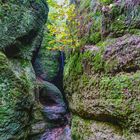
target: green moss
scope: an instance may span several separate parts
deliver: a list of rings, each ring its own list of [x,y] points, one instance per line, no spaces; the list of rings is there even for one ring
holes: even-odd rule
[[[99,32],[95,32],[94,34],[90,35],[89,39],[89,43],[93,43],[94,44],[98,43],[101,39],[101,33]]]
[[[90,2],[92,1],[88,0],[85,0],[87,1],[82,0],[81,2],[80,0],[80,4],[79,11],[84,11],[85,9],[89,9],[90,7]]]
[[[80,140],[97,139],[106,139],[104,138],[113,139],[124,139],[121,131],[121,128],[115,125],[112,125],[111,123],[95,121],[96,120],[90,120],[84,119],[80,117],[74,115],[72,118],[72,136],[73,140]]]
[[[120,36],[124,34],[125,30],[128,28],[126,24],[125,23],[125,16],[123,15],[121,15],[117,17],[116,18],[111,24],[110,27],[111,32],[115,32],[113,33],[118,35],[116,36],[120,35]]]
[[[1,63],[0,70],[1,74],[0,77],[0,125],[0,138],[3,139],[9,139],[15,135],[16,139],[24,138],[27,139],[27,135],[28,135],[30,131],[29,122],[30,118],[28,112],[31,108],[33,101],[31,93],[31,86],[29,80],[24,72],[20,71],[22,73],[21,75],[17,75],[15,71],[12,68],[11,62],[8,60],[4,54],[0,52],[0,65]],[[8,131],[8,132],[6,131],[7,129]],[[17,138],[16,136],[17,134]]]
[[[8,67],[8,61],[5,60],[7,60],[6,56],[2,53],[0,51],[0,71],[1,73],[4,69]]]
[[[99,0],[101,3],[107,5],[113,3],[113,0]]]
[[[104,62],[104,71],[107,73],[113,71],[111,70],[115,71],[117,68],[118,61],[116,60],[112,60],[111,62],[109,61]]]
[[[104,62],[102,58],[102,53],[100,52],[98,52],[95,57],[94,57],[92,62],[93,66],[93,70],[96,72],[99,71],[97,72],[102,71],[104,70]]]
[[[78,140],[76,139],[80,140],[84,140],[85,138],[89,139],[88,138],[91,134],[90,130],[91,131],[90,125],[92,121],[88,120],[84,120],[76,116],[73,116],[72,121],[72,136],[73,140]]]
[[[117,40],[109,37],[117,37],[122,36],[127,33],[135,34],[140,35],[140,30],[136,28],[136,21],[135,17],[137,17],[133,11],[127,9],[125,10],[123,6],[122,7],[114,6],[113,4],[112,10],[109,15],[110,22],[109,20],[108,28],[110,35],[105,41],[101,39],[101,21],[102,13],[98,12],[99,13],[93,14],[89,9],[90,13],[86,11],[83,15],[92,15],[91,18],[93,18],[95,22],[94,22],[88,35],[86,33],[81,39],[81,46],[88,44],[96,45],[99,49],[99,51],[87,51],[82,54],[73,54],[71,58],[67,60],[67,63],[65,67],[66,71],[65,83],[66,87],[66,93],[68,93],[68,98],[70,105],[71,110],[84,118],[88,117],[91,119],[97,119],[110,122],[114,125],[115,124],[122,127],[124,136],[128,140],[134,139],[129,135],[140,131],[140,109],[139,96],[140,86],[139,81],[140,75],[140,71],[132,72],[123,71],[122,69],[117,72],[119,63],[117,56],[112,55],[110,60],[105,60],[104,55],[104,51],[106,47],[113,44]],[[82,140],[90,136],[90,126],[91,120],[81,122],[82,119],[74,116],[72,122],[72,133],[73,139],[77,139]],[[91,67],[91,73],[87,74],[84,69],[83,60],[87,62]],[[124,66],[127,70],[128,69],[134,68],[135,62],[130,63]],[[109,5],[113,1],[107,0],[99,0],[104,5]],[[129,18],[131,14],[134,14],[133,20]],[[77,71],[75,68],[78,66]],[[81,8],[82,10],[85,8]],[[89,10],[88,4],[87,5]],[[88,22],[88,20],[85,21]]]
[[[78,34],[80,43],[82,46],[86,44],[94,44],[98,43],[101,39],[101,30],[102,14],[100,10],[98,10],[94,11],[93,9],[91,0],[86,0],[88,1],[81,0],[78,9],[78,20],[80,24],[80,27],[77,27]]]
[[[77,75],[82,74],[83,69],[81,61],[82,59],[82,54],[76,53],[72,55],[71,55],[69,59],[65,60],[67,61],[65,67],[64,73],[65,77],[69,77],[69,75]]]
[[[72,102],[77,103],[73,105],[76,106],[77,111],[81,112],[80,114],[84,116],[89,112],[96,113],[94,109],[90,107],[90,101],[92,104],[92,99],[97,98],[95,101],[96,103],[98,98],[100,100],[99,105],[99,107],[101,103],[102,108],[101,110],[106,114],[113,117],[118,117],[119,125],[127,129],[129,128],[130,131],[135,131],[140,130],[139,126],[140,122],[139,110],[140,106],[138,99],[139,97],[140,86],[139,84],[140,70],[135,73],[126,73],[120,72],[119,74],[113,75],[109,72],[115,67],[116,63],[116,62],[113,61],[109,63],[108,62],[104,62],[102,55],[105,47],[108,41],[104,42],[101,42],[97,44],[99,45],[101,50],[97,52],[92,53],[89,51],[85,52],[85,53],[80,55],[80,59],[78,61],[79,54],[74,57],[74,53],[73,55],[74,61],[68,61],[67,65],[65,66],[67,67],[69,62],[71,62],[72,63],[68,66],[71,67],[76,67],[76,63],[81,64],[83,60],[87,60],[92,66],[92,71],[94,71],[94,75],[89,75],[81,73],[78,73],[82,76],[77,75],[75,70],[73,69],[69,69],[70,74],[71,73],[76,73],[71,75],[68,74],[65,80],[66,84],[70,85],[67,89],[67,93],[71,93],[68,95],[74,95],[70,97],[70,101],[74,101]],[[85,102],[85,98],[89,98],[89,103]],[[110,41],[114,43],[114,39]],[[106,110],[110,110],[107,113]],[[81,66],[80,70],[80,72],[82,68]],[[89,110],[87,109],[88,107],[89,105]],[[81,88],[83,92],[81,92]]]
[[[87,51],[83,53],[74,53],[68,58],[67,59],[65,67],[65,74],[66,78],[70,73],[76,74],[74,75],[78,74],[76,75],[82,74],[84,66],[84,61],[90,65],[91,65],[91,70],[95,72],[109,73],[114,67],[117,63],[116,64],[115,60],[111,62],[105,62],[103,58],[103,54],[104,50],[108,45],[112,44],[115,40],[116,39],[108,39],[110,40],[102,41],[98,42],[96,45],[99,50],[97,51]]]
[[[128,31],[130,34],[139,35],[140,35],[140,29],[128,29]]]

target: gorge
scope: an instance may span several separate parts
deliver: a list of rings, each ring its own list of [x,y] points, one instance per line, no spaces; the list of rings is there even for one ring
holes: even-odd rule
[[[66,38],[64,44],[65,48],[47,50],[44,42],[51,36],[45,35],[46,32],[50,33],[49,29],[46,31],[45,25],[48,19],[49,5],[51,1],[41,0],[0,0],[0,140],[140,140],[140,0],[70,0],[70,5],[74,9],[69,12],[70,21],[66,20],[66,25],[70,32],[66,31]],[[51,39],[56,41],[56,35],[52,34]],[[52,21],[49,20],[47,24],[52,24]],[[69,36],[72,38],[72,42],[70,42]],[[69,41],[72,47],[69,47]],[[61,41],[58,45],[62,45]],[[66,6],[61,7],[66,9]]]

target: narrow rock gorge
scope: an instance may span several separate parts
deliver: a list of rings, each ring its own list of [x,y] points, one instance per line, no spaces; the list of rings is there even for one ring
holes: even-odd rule
[[[14,0],[9,0],[7,1],[0,1],[0,140],[46,140],[65,139],[69,139],[70,130],[69,127],[69,118],[67,106],[62,95],[63,89],[62,85],[63,81],[63,69],[61,66],[62,57],[60,51],[50,52],[45,53],[45,49],[42,45],[44,26],[47,20],[49,8],[45,0],[22,0],[18,1]]]
[[[0,140],[140,140],[140,0],[70,0],[68,4],[61,5],[61,4],[56,5],[50,0],[0,0]],[[59,12],[52,16],[48,21],[49,6],[51,12],[56,8],[60,8]],[[47,49],[45,43],[47,41],[55,46],[52,50]],[[56,24],[58,29],[60,27],[58,39],[56,33],[51,33],[51,31],[56,31],[55,26],[51,26]],[[66,9],[66,13],[61,10],[68,7],[72,9]],[[62,19],[57,17],[61,13]],[[54,21],[58,22],[58,18],[60,20],[57,25]],[[53,1],[56,3],[63,1]],[[46,28],[46,24],[51,25]],[[50,5],[54,6],[53,9]]]

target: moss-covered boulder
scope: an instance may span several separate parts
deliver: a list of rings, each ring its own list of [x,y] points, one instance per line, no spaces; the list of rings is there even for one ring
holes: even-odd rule
[[[67,94],[67,100],[68,98],[70,108],[73,113],[86,119],[99,121],[104,122],[108,122],[121,128],[124,133],[122,134],[125,139],[131,138],[133,134],[137,133],[139,136],[140,128],[140,112],[139,108],[140,106],[139,102],[140,98],[139,96],[140,88],[139,80],[140,76],[140,37],[135,35],[126,35],[116,39],[112,39],[108,41],[99,43],[96,49],[86,51],[82,54],[78,53],[70,57],[69,61],[66,65],[65,72],[65,90]],[[126,131],[131,132],[132,135],[126,134]],[[72,65],[75,65],[75,68],[71,68]],[[83,140],[87,138],[85,137],[80,139]],[[111,45],[105,45],[109,43]],[[90,46],[94,48],[96,46]],[[106,136],[107,139],[107,133]]]
[[[72,127],[72,136],[73,140],[103,140],[103,139],[108,140],[125,140],[125,139],[122,134],[123,134],[121,130],[118,126],[114,126],[110,123],[101,122],[97,121],[87,120],[81,118],[77,116],[73,116]]]
[[[37,0],[30,1],[32,0],[26,1],[27,0],[20,1],[16,1],[10,0],[8,1],[0,1],[0,27],[1,32],[0,35],[0,50],[5,52],[4,53],[8,56],[11,57],[27,57],[31,59],[30,57],[32,56],[32,50],[33,52],[35,46],[33,43],[36,37],[37,39],[38,32],[41,32],[42,26],[46,21],[47,17],[48,9],[47,5],[44,0],[35,1]]]
[[[72,133],[73,139],[85,140],[90,139],[90,140],[95,139],[99,140],[104,139],[119,140],[117,139],[134,140],[140,140],[140,112],[139,108],[140,106],[139,102],[140,98],[139,96],[140,90],[140,46],[139,25],[140,17],[139,13],[140,7],[140,1],[136,0],[92,0],[82,1],[75,0],[74,4],[76,4],[76,19],[79,23],[75,29],[80,42],[80,50],[77,50],[69,56],[67,56],[64,79],[66,96],[69,103],[69,107],[73,114],[72,125]]]
[[[35,78],[35,73],[33,69],[31,60],[33,60],[35,52],[40,48],[43,35],[43,27],[47,19],[48,9],[47,5],[44,0],[23,0],[19,1],[11,0],[6,1],[0,0],[0,60],[0,139],[3,140],[13,139],[16,140],[22,139],[23,140],[31,139],[30,136],[32,133],[33,124],[36,123],[35,118],[36,113],[34,109],[35,103],[35,98],[34,93],[36,84],[35,83],[36,79]],[[36,131],[39,130],[36,126]]]
[[[27,139],[29,135],[30,131],[30,126],[32,115],[32,109],[34,101],[33,93],[33,89],[32,78],[30,72],[32,69],[31,63],[26,62],[26,66],[23,67],[25,68],[20,67],[24,65],[18,61],[15,61],[15,63],[13,63],[2,53],[0,53],[0,65],[1,63],[0,70],[0,120],[0,139],[4,140],[13,139]]]
[[[100,140],[104,139],[119,140],[140,140],[140,103],[139,105],[140,97],[139,95],[140,91],[140,46],[139,25],[140,17],[139,13],[140,7],[140,2],[136,0],[91,0],[85,1],[83,0],[79,1],[75,1],[76,7],[76,12],[77,16],[76,19],[79,23],[75,29],[78,33],[80,43],[80,47],[73,53],[69,57],[67,54],[67,59],[65,67],[64,84],[65,82],[65,91],[71,112],[73,113],[72,126],[72,131],[73,139],[85,140],[90,139],[90,140],[95,139]]]

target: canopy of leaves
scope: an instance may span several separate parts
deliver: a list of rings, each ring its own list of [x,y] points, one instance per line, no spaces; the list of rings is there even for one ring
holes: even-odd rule
[[[71,48],[76,47],[79,45],[78,42],[77,35],[76,37],[76,32],[73,30],[70,29],[74,29],[70,26],[77,27],[74,25],[79,24],[74,20],[76,16],[75,12],[75,6],[73,5],[69,5],[69,4],[68,0],[65,1],[60,3],[61,2],[57,2],[57,0],[47,0],[47,3],[48,1],[50,11],[49,12],[48,22],[46,26],[45,39],[45,47],[46,45],[47,49],[54,50],[62,50],[65,48],[69,47]]]

